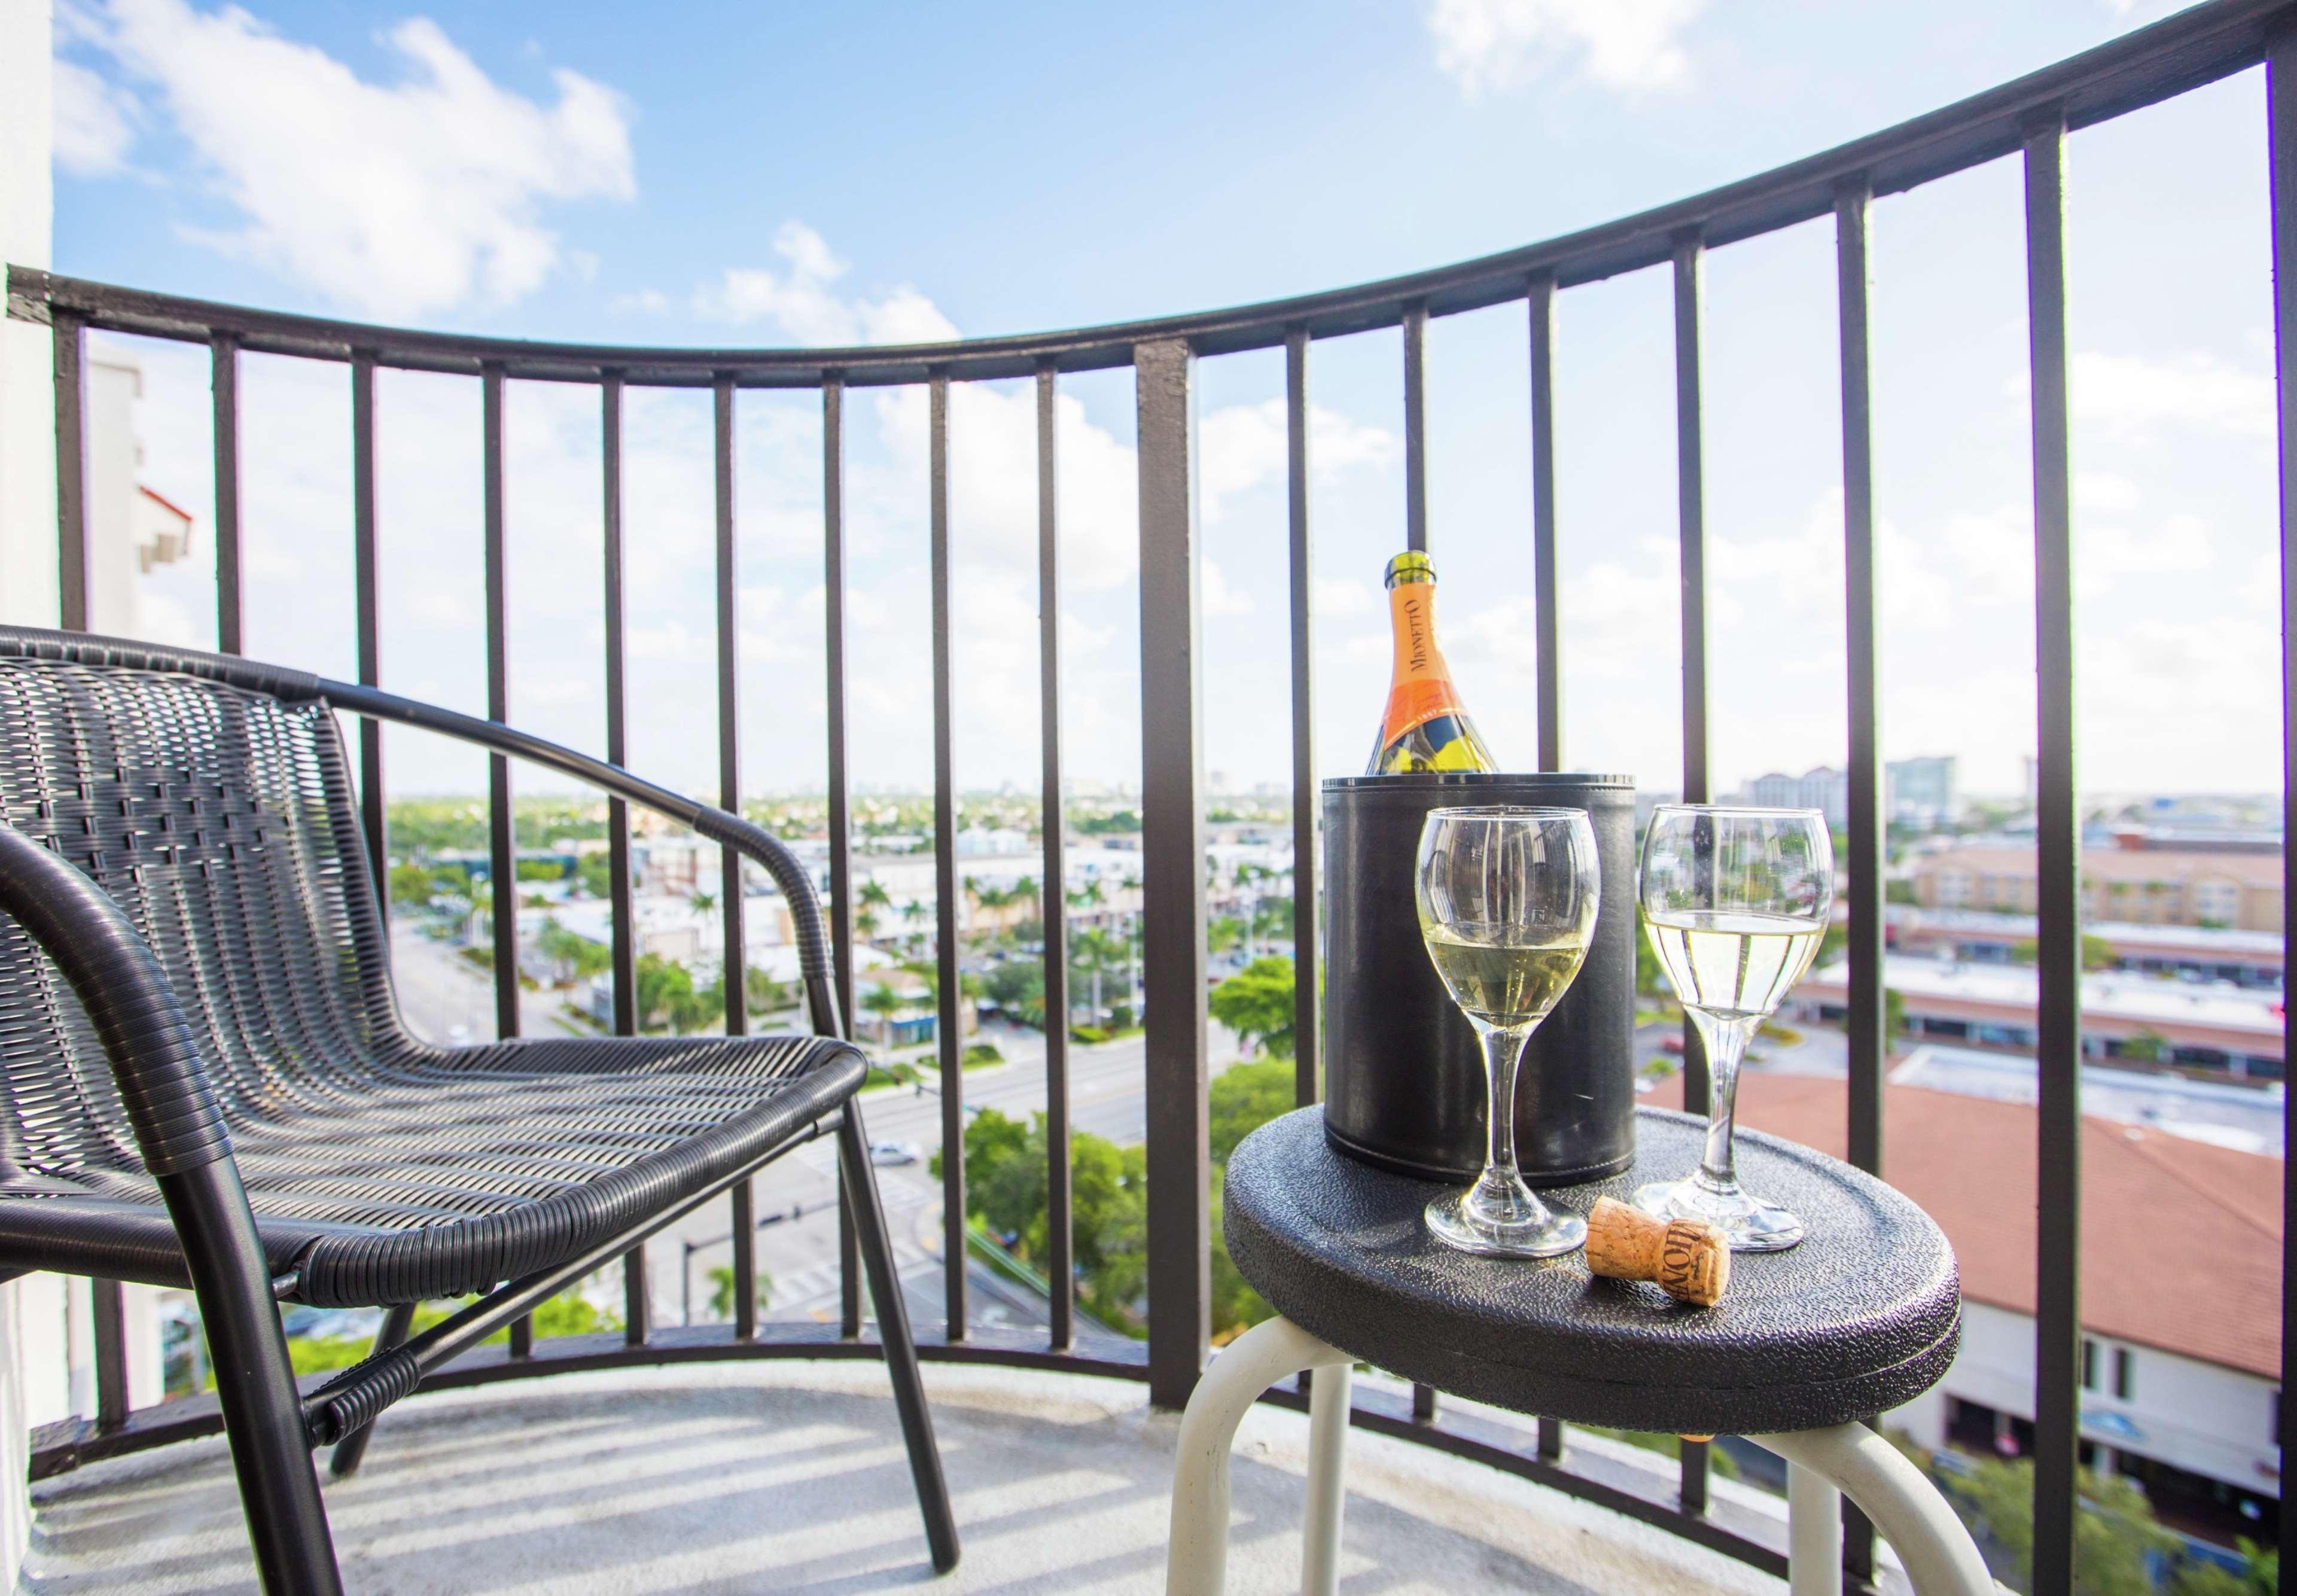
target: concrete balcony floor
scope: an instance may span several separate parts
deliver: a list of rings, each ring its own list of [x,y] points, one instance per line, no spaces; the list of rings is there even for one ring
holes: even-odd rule
[[[415,1398],[385,1416],[360,1475],[327,1491],[347,1588],[359,1592],[1161,1592],[1175,1417],[1150,1412],[1140,1384],[1051,1373],[929,1364],[926,1372],[965,1545],[961,1567],[944,1582],[932,1576],[883,1370],[873,1365],[773,1363],[572,1375]],[[1352,1436],[1342,1582],[1349,1592],[1516,1591],[1601,1593],[1780,1591],[1780,1584],[1662,1532],[1434,1451],[1357,1431]],[[36,1539],[25,1588],[34,1592],[223,1592],[256,1588],[226,1455],[219,1437],[93,1466],[36,1487]],[[1239,1592],[1297,1591],[1307,1419],[1264,1405],[1246,1419],[1236,1456],[1230,1590]]]

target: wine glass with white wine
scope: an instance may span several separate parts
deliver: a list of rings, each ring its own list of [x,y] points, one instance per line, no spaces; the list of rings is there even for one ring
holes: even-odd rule
[[[1426,1208],[1427,1222],[1438,1241],[1467,1252],[1540,1258],[1571,1252],[1585,1241],[1585,1222],[1576,1214],[1552,1211],[1524,1184],[1517,1167],[1513,1138],[1515,1077],[1525,1042],[1566,991],[1580,968],[1596,921],[1601,884],[1593,832],[1585,810],[1551,808],[1486,807],[1435,809],[1425,818],[1418,854],[1416,897],[1424,941],[1432,963],[1483,1043],[1488,1087],[1486,1166],[1476,1186],[1437,1198]]]
[[[1695,1218],[1710,1223],[1739,1251],[1782,1251],[1803,1238],[1803,1224],[1796,1215],[1745,1190],[1735,1176],[1733,1149],[1736,1089],[1747,1043],[1810,966],[1830,922],[1834,898],[1832,840],[1824,814],[1816,810],[1664,805],[1653,810],[1642,847],[1639,893],[1645,931],[1704,1047],[1710,1068],[1708,1127],[1700,1165],[1683,1181],[1645,1186],[1634,1194],[1635,1205],[1667,1218]]]

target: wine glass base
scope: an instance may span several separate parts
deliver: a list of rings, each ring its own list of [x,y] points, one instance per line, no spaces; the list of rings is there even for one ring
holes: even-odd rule
[[[1734,1252],[1774,1252],[1790,1249],[1805,1238],[1803,1222],[1789,1210],[1754,1197],[1735,1186],[1719,1190],[1693,1177],[1673,1182],[1647,1185],[1636,1190],[1631,1201],[1636,1208],[1664,1219],[1689,1218],[1702,1221],[1721,1233]]]
[[[1440,1197],[1426,1206],[1425,1218],[1430,1233],[1443,1245],[1465,1252],[1494,1256],[1535,1258],[1553,1257],[1580,1249],[1585,1240],[1585,1221],[1577,1214],[1550,1210],[1532,1197],[1527,1207],[1519,1204],[1502,1205],[1497,1210],[1474,1199],[1481,1194],[1476,1188]]]

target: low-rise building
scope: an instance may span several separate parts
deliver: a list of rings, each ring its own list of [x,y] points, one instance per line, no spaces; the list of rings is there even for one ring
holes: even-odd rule
[[[2283,1162],[2099,1119],[2081,1124],[2084,1373],[2080,1411],[2082,1462],[2137,1480],[2166,1524],[2221,1541],[2271,1526],[2281,1490],[2277,1433]],[[1952,1369],[1932,1391],[1883,1420],[1925,1444],[2017,1456],[2030,1451],[2035,1407],[2037,1112],[2033,1107],[1892,1085],[1884,1087],[1883,1169],[1888,1179],[1938,1221],[1956,1252],[1964,1304],[1961,1346]],[[1847,1085],[1840,1079],[1750,1073],[1740,1084],[1738,1122],[1842,1156],[1847,1143]],[[1670,1081],[1654,1099],[1679,1100],[1679,1083]]]
[[[2279,933],[2283,916],[2283,859],[2278,837],[2249,834],[2205,838],[2177,835],[2158,835],[2133,829],[2114,834],[2112,845],[2084,848],[2081,860],[2082,909],[2085,920],[2153,926],[2179,925]],[[1988,837],[1917,854],[1908,873],[1916,902],[1928,909],[1966,909],[2031,915],[2038,911],[2036,852],[2030,841]]]
[[[2223,983],[2194,983],[2123,973],[2099,973],[2081,977],[2081,1020],[2085,1049],[2094,1057],[2226,1070],[2237,1076],[2281,1077],[2284,1065],[2285,1026],[2279,993]],[[1992,1047],[2029,1049],[2034,1047],[2038,976],[2031,967],[1891,955],[1885,958],[1884,984],[1898,997],[1908,1032],[1917,1036]],[[1789,1000],[1791,1010],[1814,1021],[1839,1021],[1847,1011],[1848,966],[1839,962],[1807,975]]]
[[[2120,969],[2135,973],[2173,976],[2190,981],[2228,982],[2240,986],[2277,990],[2283,988],[2285,958],[2282,934],[2204,926],[2104,921],[2084,926],[2084,934],[2107,945]],[[1888,911],[1888,940],[1892,950],[1980,963],[2030,962],[2030,950],[2038,934],[2036,917],[1964,909],[1926,909],[1906,905],[1891,905]]]

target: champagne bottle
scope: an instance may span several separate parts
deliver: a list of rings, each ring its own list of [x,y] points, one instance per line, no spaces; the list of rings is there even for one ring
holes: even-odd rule
[[[1435,575],[1426,554],[1409,550],[1390,561],[1386,572],[1393,627],[1394,657],[1391,688],[1367,772],[1371,775],[1443,771],[1496,771],[1498,768],[1467,713],[1435,637],[1433,610]]]

